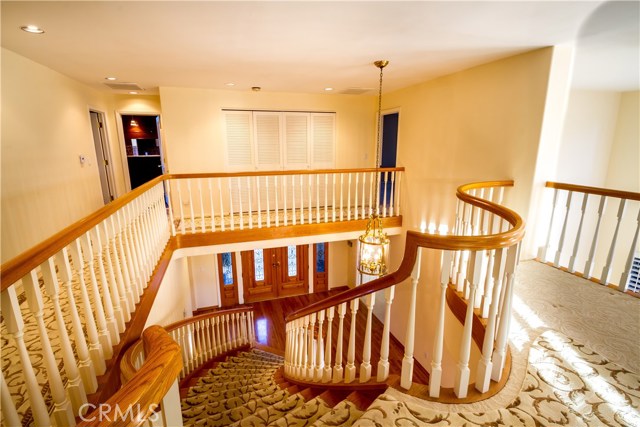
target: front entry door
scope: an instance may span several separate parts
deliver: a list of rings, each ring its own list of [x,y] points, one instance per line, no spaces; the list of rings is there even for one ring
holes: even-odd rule
[[[299,295],[308,293],[308,245],[292,246],[267,249],[258,249],[242,252],[244,298],[246,302],[251,302],[287,296]]]
[[[217,254],[220,291],[220,307],[230,307],[238,304],[238,288],[237,271],[235,259],[235,254],[231,252]]]

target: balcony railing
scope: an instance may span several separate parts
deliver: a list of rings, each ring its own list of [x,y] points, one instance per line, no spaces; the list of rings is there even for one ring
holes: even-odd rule
[[[404,168],[380,169],[382,185],[374,189],[376,169],[359,169],[218,174],[190,174],[161,176],[127,194],[2,265],[1,284],[3,359],[0,379],[3,417],[8,425],[75,425],[75,416],[87,411],[88,395],[97,391],[98,377],[107,371],[107,361],[120,349],[139,337],[147,312],[137,316],[137,308],[153,277],[157,282],[160,267],[167,264],[172,250],[180,247],[176,235],[217,233],[223,231],[323,224],[330,228],[349,221],[364,220],[380,202],[382,217],[400,217],[400,182]]]

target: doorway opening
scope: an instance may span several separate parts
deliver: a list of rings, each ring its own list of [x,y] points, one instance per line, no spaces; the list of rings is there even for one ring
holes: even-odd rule
[[[164,165],[160,132],[160,116],[156,115],[135,114],[122,114],[121,118],[127,161],[128,174],[131,190],[143,184],[164,173]]]
[[[395,111],[382,115],[382,136],[381,159],[380,167],[385,168],[391,168],[396,167],[398,137],[399,119],[399,112]],[[380,204],[384,204],[384,194],[392,194],[394,184],[389,178],[385,184],[384,173],[381,173],[380,180]],[[387,197],[387,204],[391,203],[390,197]]]
[[[105,129],[104,113],[92,110],[90,110],[90,120],[99,174],[101,185],[103,199],[104,205],[115,199],[115,194],[112,175],[108,145]]]

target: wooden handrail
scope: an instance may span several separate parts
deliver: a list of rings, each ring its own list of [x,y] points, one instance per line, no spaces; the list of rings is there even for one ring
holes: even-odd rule
[[[197,321],[209,318],[214,318],[218,316],[237,313],[248,312],[253,311],[253,306],[244,306],[241,307],[216,311],[184,319],[166,326],[163,328],[166,332],[170,332],[184,325],[197,322]],[[120,366],[122,377],[128,382],[139,372],[134,363],[136,353],[140,350],[141,340],[138,340],[129,347],[122,358]]]
[[[84,421],[77,425],[81,427],[114,426],[133,427],[143,425],[153,412],[176,380],[182,368],[181,348],[171,338],[165,329],[159,326],[152,326],[143,331],[143,340],[147,357],[142,367],[131,380],[103,404],[88,415],[83,416]]]
[[[75,240],[130,202],[165,179],[165,176],[159,176],[111,202],[89,215],[65,228],[59,232],[10,260],[0,265],[0,281],[1,291],[3,291]]]
[[[180,174],[173,174],[165,175],[169,179],[185,179],[189,178],[193,179],[202,178],[225,178],[236,177],[259,176],[271,176],[294,175],[331,174],[335,173],[380,172],[404,171],[405,167],[396,167],[392,168],[377,168],[339,169],[317,169],[295,170],[260,171],[252,172],[240,172],[218,173],[202,173]]]
[[[585,193],[630,200],[640,201],[640,193],[608,189],[604,188],[585,186],[547,181],[546,183],[546,187],[569,191]]]
[[[488,250],[509,247],[521,241],[524,236],[525,226],[524,221],[516,212],[492,202],[471,195],[465,192],[472,189],[505,186],[513,186],[513,181],[489,181],[460,186],[457,190],[457,196],[462,200],[473,205],[495,213],[509,222],[513,228],[505,232],[491,235],[469,236],[452,236],[429,234],[412,231],[407,232],[404,252],[400,267],[395,272],[354,288],[348,290],[293,312],[286,317],[286,323],[302,317],[381,290],[406,280],[411,274],[417,255],[419,247],[447,250]]]

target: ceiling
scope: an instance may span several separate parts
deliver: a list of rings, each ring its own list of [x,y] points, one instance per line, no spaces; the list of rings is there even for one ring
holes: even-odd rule
[[[371,63],[378,59],[389,59],[391,64],[385,69],[385,91],[394,90],[490,61],[540,47],[564,43],[577,43],[574,85],[584,88],[623,91],[639,89],[639,2],[537,1],[466,2],[448,1],[358,1],[352,2],[188,1],[106,1],[59,2],[1,1],[2,46],[91,86],[111,91],[104,83],[107,76],[116,76],[119,82],[135,82],[151,94],[163,86],[190,87],[247,91],[253,86],[261,86],[263,91],[325,93],[324,87],[332,87],[337,94],[345,91],[376,92],[379,72]],[[32,23],[43,28],[46,32],[38,36],[21,31],[18,27]]]

